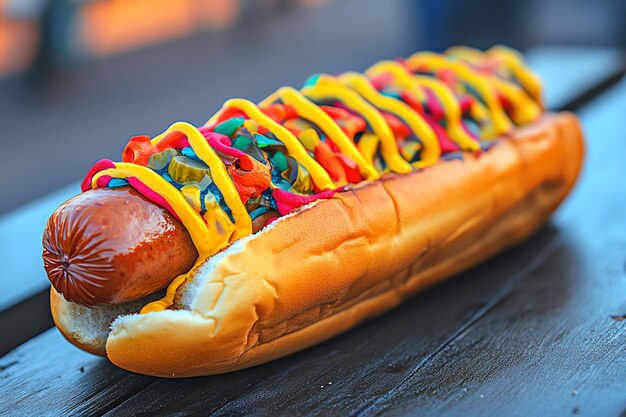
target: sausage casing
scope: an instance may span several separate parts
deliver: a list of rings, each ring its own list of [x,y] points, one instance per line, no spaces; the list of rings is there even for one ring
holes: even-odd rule
[[[129,186],[115,189],[102,188],[90,190],[71,199],[59,207],[48,220],[43,237],[43,256],[45,269],[52,284],[67,300],[90,307],[112,305],[140,298],[164,288],[177,276],[188,271],[197,259],[198,254],[185,227],[168,212],[150,201]]]

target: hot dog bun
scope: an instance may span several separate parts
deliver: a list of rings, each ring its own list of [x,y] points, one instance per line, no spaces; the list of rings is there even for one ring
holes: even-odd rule
[[[463,160],[442,161],[423,170],[403,175],[390,175],[376,181],[364,183],[281,218],[259,232],[240,240],[195,268],[185,284],[178,289],[174,309],[144,314],[120,315],[138,312],[140,302],[99,309],[89,309],[67,301],[52,288],[51,293],[52,313],[57,326],[70,341],[92,352],[104,354],[115,364],[130,371],[166,377],[182,377],[223,373],[270,361],[321,342],[395,306],[413,294],[473,265],[527,237],[541,226],[564,199],[577,178],[583,157],[583,143],[580,127],[575,116],[567,113],[545,115],[538,121],[515,130],[510,137],[498,140],[495,146],[478,157],[466,152]]]

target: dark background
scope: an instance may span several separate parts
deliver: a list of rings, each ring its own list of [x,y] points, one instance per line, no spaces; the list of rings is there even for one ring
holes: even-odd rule
[[[134,134],[158,134],[174,121],[185,120],[198,124],[204,122],[225,99],[237,96],[258,100],[282,85],[299,85],[310,73],[361,70],[379,59],[402,57],[421,49],[441,50],[458,43],[485,48],[500,42],[523,50],[540,45],[561,45],[626,47],[626,2],[615,0],[543,0],[508,2],[496,0],[463,1],[355,0],[246,1],[226,0],[189,0],[176,2],[135,0],[112,1],[0,0],[0,144],[2,159],[0,166],[0,215],[81,179],[93,162],[101,158],[118,159],[126,140]],[[146,7],[129,21],[109,21],[109,30],[126,29],[129,35],[107,50],[88,44],[97,31],[85,23],[84,13],[97,8],[116,7],[119,14],[137,13],[137,5]],[[137,43],[135,39],[147,32],[147,27],[160,27],[162,37]],[[184,5],[192,18],[176,23],[174,5]],[[160,11],[170,15],[165,24],[157,17]],[[183,27],[169,34],[175,24]],[[204,16],[203,24],[197,24],[198,16]]]

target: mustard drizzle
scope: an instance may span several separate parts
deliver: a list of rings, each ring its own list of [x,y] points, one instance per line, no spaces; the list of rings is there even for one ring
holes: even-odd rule
[[[286,147],[290,155],[293,157],[307,169],[311,175],[312,179],[319,189],[335,189],[334,185],[328,174],[315,159],[308,155],[305,148],[295,136],[287,129],[274,121],[260,110],[256,104],[244,99],[229,99],[218,112],[207,121],[206,125],[210,125],[215,123],[223,112],[228,109],[236,109],[242,111],[251,119],[255,121],[261,126],[272,132]]]
[[[445,55],[462,59],[478,67],[483,60],[494,59],[501,61],[506,65],[506,69],[519,83],[521,87],[509,80],[492,74],[482,73],[498,92],[504,95],[509,102],[513,103],[515,110],[511,116],[515,123],[519,125],[527,123],[537,118],[542,111],[541,94],[541,84],[537,77],[522,64],[518,53],[508,48],[501,46],[496,46],[485,52],[466,46],[452,47],[445,51]]]
[[[327,75],[321,75],[315,85],[303,87],[301,91],[304,95],[316,101],[331,100],[337,100],[341,102],[352,110],[361,115],[368,123],[380,141],[381,145],[381,153],[388,167],[392,172],[401,173],[409,173],[412,169],[411,164],[404,160],[400,154],[393,133],[378,110],[366,101],[353,90],[345,86],[338,81]]]
[[[394,81],[400,88],[405,89],[413,93],[419,91],[424,97],[423,88],[428,88],[437,98],[443,107],[446,121],[446,129],[451,139],[457,143],[462,149],[466,150],[477,151],[479,147],[475,140],[464,130],[461,124],[462,115],[459,102],[453,92],[447,85],[435,78],[412,74],[400,63],[392,61],[383,61],[374,65],[366,70],[366,74],[372,78],[382,73],[389,73],[392,77]],[[474,110],[478,120],[485,120],[490,116],[478,100],[474,100],[474,107],[479,106]]]
[[[539,106],[543,109],[542,92],[542,83],[538,76],[531,71],[523,62],[523,59],[520,53],[510,48],[500,45],[496,45],[488,50],[486,53],[489,56],[494,56],[502,59],[505,63],[508,69],[512,72],[514,76],[531,96]]]
[[[232,180],[228,174],[225,165],[217,155],[199,130],[190,124],[185,122],[177,122],[172,125],[162,134],[156,137],[152,142],[156,144],[164,137],[173,132],[180,132],[186,135],[190,145],[198,157],[200,159],[209,166],[212,179],[222,194],[226,202],[232,213],[235,223],[235,229],[233,239],[238,239],[246,236],[252,233],[252,224],[251,219],[242,201]]]
[[[411,71],[417,71],[423,68],[429,71],[438,71],[444,69],[450,70],[464,82],[473,88],[480,96],[485,103],[489,111],[493,125],[492,129],[487,132],[484,136],[490,138],[507,132],[512,128],[512,124],[498,100],[494,90],[487,80],[480,75],[465,64],[448,60],[443,56],[428,52],[418,52],[409,57],[406,62]]]
[[[158,190],[162,198],[169,204],[179,217],[181,221],[188,229],[191,237],[202,259],[212,255],[215,251],[219,250],[220,242],[211,237],[207,226],[199,215],[188,203],[181,193],[170,183],[157,173],[146,167],[130,163],[120,162],[116,162],[114,168],[105,169],[96,173],[92,178],[92,188],[96,188],[98,180],[104,176],[109,176],[115,178],[125,178],[134,177],[153,190]]]
[[[371,84],[367,77],[361,74],[353,72],[347,72],[337,78],[346,85],[354,90],[373,105],[382,110],[395,115],[405,122],[417,137],[422,140],[424,145],[421,160],[413,165],[420,167],[430,165],[436,162],[440,156],[441,152],[437,137],[426,121],[416,112],[409,106],[400,100],[380,94]]]
[[[330,116],[296,89],[289,87],[283,87],[262,101],[259,106],[263,107],[271,104],[280,98],[284,104],[294,107],[299,116],[312,122],[322,129],[327,136],[337,145],[342,152],[356,163],[359,168],[362,175],[368,180],[373,180],[378,179],[380,175],[371,164],[367,163],[354,144],[333,120]]]
[[[542,84],[540,79],[524,64],[522,55],[518,52],[512,49],[502,45],[496,45],[484,52],[475,48],[464,46],[455,46],[448,49],[444,52],[445,55],[464,59],[475,65],[479,64],[484,58],[494,58],[502,61],[505,65],[507,70],[532,98],[539,107],[543,108],[542,97]]]

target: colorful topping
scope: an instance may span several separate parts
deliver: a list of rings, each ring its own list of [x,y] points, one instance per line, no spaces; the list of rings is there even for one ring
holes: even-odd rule
[[[182,155],[178,155],[170,159],[169,165],[167,165],[167,171],[171,179],[178,183],[183,184],[190,182],[201,182],[206,178],[212,182],[209,167],[204,162]]]
[[[327,199],[347,185],[373,180],[388,173],[404,174],[436,163],[441,160],[462,159],[464,152],[480,153],[492,147],[491,139],[508,132],[515,126],[531,122],[541,115],[541,86],[537,78],[523,64],[518,54],[503,47],[495,47],[485,52],[458,46],[443,54],[417,53],[405,60],[379,62],[362,74],[350,72],[335,76],[322,74],[311,77],[300,90],[288,87],[281,88],[257,105],[244,99],[230,99],[202,128],[178,121],[158,137],[137,136],[130,139],[122,154],[122,162],[100,161],[92,166],[81,188],[132,186],[145,196],[169,211],[187,227],[200,255],[198,263],[218,252],[235,240],[256,232],[273,221],[319,199]],[[186,280],[184,274],[172,282],[164,299],[146,306],[141,312],[158,311],[171,306],[177,287]]]

